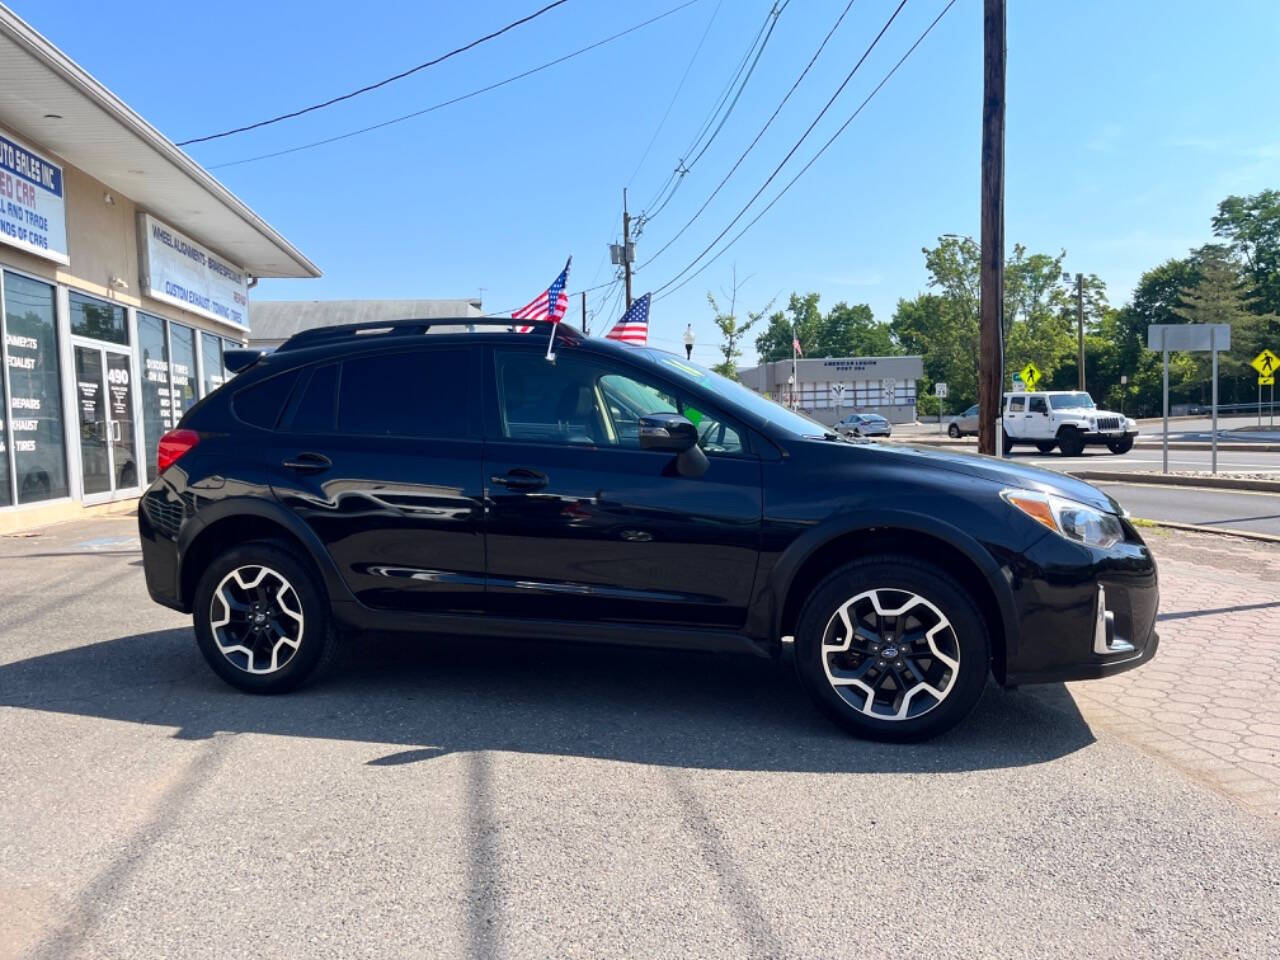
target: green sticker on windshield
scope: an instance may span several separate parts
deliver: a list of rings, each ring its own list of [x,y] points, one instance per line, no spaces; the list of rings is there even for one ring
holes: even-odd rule
[[[686,406],[684,410],[684,416],[697,427],[703,418],[703,413],[695,408]]]

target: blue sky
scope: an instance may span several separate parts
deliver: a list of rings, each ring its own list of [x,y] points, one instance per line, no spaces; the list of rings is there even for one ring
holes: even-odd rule
[[[690,7],[604,47],[493,92],[372,133],[288,156],[214,169],[214,173],[322,267],[322,280],[261,282],[260,299],[482,296],[489,309],[520,306],[548,284],[572,253],[571,291],[609,279],[604,245],[617,238],[622,187],[629,183],[632,213],[643,210],[677,162],[759,28],[772,0],[721,0],[696,0]],[[1114,304],[1126,301],[1141,271],[1210,238],[1209,219],[1221,197],[1280,186],[1280,5],[1271,0],[1083,0],[1070,4],[1009,0],[1006,234],[1034,251],[1067,250],[1066,268],[1100,274]],[[736,265],[740,306],[755,310],[794,291],[820,291],[824,303],[867,302],[887,322],[898,299],[925,289],[922,248],[943,232],[977,233],[981,87],[981,0],[961,0],[832,148],[737,245],[695,280],[653,306],[653,341],[674,348],[690,320],[700,340],[694,357],[712,362],[716,338],[705,293],[727,288]],[[175,141],[274,115],[376,81],[541,7],[540,0],[269,4],[224,0],[214,5],[50,3],[10,0],[15,10]],[[682,0],[574,1],[472,52],[346,103],[264,129],[189,148],[208,167],[316,140],[437,103],[545,62],[677,6]],[[667,282],[729,222],[804,130],[897,5],[896,0],[857,0],[817,63],[763,139],[701,217],[634,280],[637,294]],[[848,1],[792,0],[732,116],[666,208],[648,224],[638,246],[642,262],[682,227],[753,138]],[[942,7],[946,0],[909,0],[885,37],[761,202],[765,202],[845,119]],[[708,22],[711,30],[664,125],[657,126]]]

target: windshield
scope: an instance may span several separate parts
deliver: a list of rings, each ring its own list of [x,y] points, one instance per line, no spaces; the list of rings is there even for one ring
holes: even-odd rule
[[[1069,393],[1071,394],[1050,395],[1049,400],[1053,409],[1095,409],[1094,401],[1088,393]]]
[[[743,385],[711,371],[697,364],[659,350],[647,349],[647,354],[665,368],[668,373],[685,382],[698,384],[715,392],[740,407],[790,432],[801,436],[822,437],[829,434],[834,435],[829,428],[815,420],[793,411],[755,392]]]

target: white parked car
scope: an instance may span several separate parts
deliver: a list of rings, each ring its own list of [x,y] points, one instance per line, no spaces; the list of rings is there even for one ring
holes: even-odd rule
[[[841,420],[835,425],[837,431],[848,437],[887,437],[892,435],[892,428],[885,417],[875,414],[867,414],[851,413]]]
[[[949,418],[948,433],[952,438],[959,438],[966,435],[977,435],[979,431],[979,405],[975,403],[965,411]]]
[[[1041,453],[1047,453],[1057,447],[1064,456],[1078,456],[1088,444],[1104,445],[1114,454],[1125,454],[1131,449],[1138,431],[1135,421],[1118,413],[1098,409],[1088,393],[1077,391],[1036,391],[1005,394],[1003,416],[1003,446],[1006,453],[1016,444],[1034,445]]]

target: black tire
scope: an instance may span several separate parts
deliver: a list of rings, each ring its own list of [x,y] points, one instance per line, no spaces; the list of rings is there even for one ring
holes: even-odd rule
[[[987,626],[972,597],[946,572],[930,564],[906,556],[882,555],[860,559],[835,570],[815,588],[802,609],[795,635],[795,662],[802,684],[819,708],[839,725],[858,737],[891,742],[911,742],[929,739],[955,727],[971,712],[983,693],[990,667],[990,646]],[[917,716],[892,719],[869,716],[839,692],[828,677],[828,657],[848,656],[822,652],[823,641],[829,630],[841,631],[839,610],[847,601],[871,590],[909,592],[921,597],[950,621],[950,637],[944,630],[940,642],[954,644],[959,664],[941,701],[935,701]],[[914,663],[931,662],[928,653]],[[934,667],[943,668],[939,661],[933,660]]]
[[[1061,454],[1068,457],[1080,456],[1084,448],[1084,439],[1076,428],[1068,426],[1062,428],[1058,436],[1058,441]]]
[[[1007,455],[1012,451],[1014,444],[1013,439],[1002,429],[1002,452]]]
[[[1057,441],[1037,441],[1035,445],[1037,449],[1040,453],[1050,453],[1057,445]]]
[[[951,438],[956,439],[960,438],[962,436],[962,432],[956,423],[951,423],[948,428],[948,434]]]
[[[285,545],[274,541],[255,541],[226,550],[210,564],[201,577],[195,590],[193,618],[197,643],[208,664],[225,682],[249,693],[270,694],[287,692],[320,675],[329,664],[337,647],[336,633],[327,595],[311,564]],[[266,567],[288,583],[296,597],[301,619],[297,646],[276,670],[254,674],[236,663],[247,659],[252,664],[254,659],[235,652],[236,662],[222,651],[214,634],[214,595],[222,581],[235,571],[247,567]],[[219,602],[218,617],[225,607]]]
[[[1106,443],[1111,453],[1117,455],[1122,455],[1129,452],[1134,445],[1134,441],[1132,437],[1126,437],[1120,440]]]

